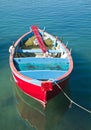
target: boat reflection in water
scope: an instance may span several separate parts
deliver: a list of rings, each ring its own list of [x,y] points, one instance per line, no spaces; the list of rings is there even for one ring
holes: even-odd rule
[[[15,88],[17,103],[17,108],[19,115],[29,123],[31,127],[37,128],[35,129],[38,130],[52,130],[56,128],[54,127],[58,127],[65,112],[68,110],[69,102],[65,96],[61,93],[50,101],[47,105],[46,109],[44,110],[42,105],[40,103],[29,97],[20,91],[17,86],[13,87]],[[69,94],[69,90],[67,90],[68,86],[67,86],[65,91],[68,95]]]

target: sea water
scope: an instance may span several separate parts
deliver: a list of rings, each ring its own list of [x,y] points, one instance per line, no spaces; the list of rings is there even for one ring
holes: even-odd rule
[[[45,28],[46,31],[56,36],[60,39],[62,39],[65,44],[68,42],[68,49],[72,48],[72,55],[74,63],[74,68],[72,73],[70,77],[69,85],[67,87],[70,93],[69,97],[75,101],[75,102],[88,109],[91,110],[91,0],[52,0],[45,0],[47,1],[39,0],[34,0],[36,1],[30,0],[15,0],[17,1],[11,0],[7,1],[5,0],[1,0],[0,3],[0,75],[1,73],[0,80],[0,129],[3,130],[36,130],[34,129],[43,130],[91,130],[91,114],[78,107],[74,105],[69,109],[68,100],[65,100],[65,96],[60,96],[62,93],[51,101],[48,103],[50,104],[47,111],[38,115],[36,114],[39,112],[35,112],[31,109],[32,108],[28,109],[27,105],[21,104],[20,99],[18,103],[14,88],[14,84],[12,80],[11,73],[9,66],[9,55],[8,50],[10,45],[26,32],[29,31],[30,25],[37,25],[41,28]],[[29,124],[25,119],[30,120]],[[32,110],[29,113],[28,110]],[[38,125],[42,123],[44,125]],[[22,107],[17,107],[19,105]],[[38,119],[38,123],[37,120],[35,120]]]

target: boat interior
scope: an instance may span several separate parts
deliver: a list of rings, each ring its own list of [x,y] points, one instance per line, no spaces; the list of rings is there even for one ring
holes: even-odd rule
[[[36,38],[32,32],[27,35],[21,40],[19,42],[15,50],[14,57],[14,64],[17,70],[22,74],[28,77],[35,79],[41,80],[56,79],[64,74],[68,71],[69,67],[69,60],[67,56],[67,54],[65,50],[61,44],[60,45],[60,41],[56,41],[54,37],[49,34],[45,32],[43,38],[44,45],[46,46],[47,50],[47,52],[43,53],[42,50],[39,45]],[[40,33],[42,36],[41,32]],[[55,45],[56,44],[58,45]]]

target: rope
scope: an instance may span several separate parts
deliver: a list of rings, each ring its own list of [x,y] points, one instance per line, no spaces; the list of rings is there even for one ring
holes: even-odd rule
[[[91,114],[91,111],[80,105],[73,101],[64,91],[61,86],[60,87],[56,81],[54,81],[54,82],[62,92],[64,95],[70,102],[69,108],[73,107],[72,106],[72,104],[76,105],[76,106],[85,111]]]

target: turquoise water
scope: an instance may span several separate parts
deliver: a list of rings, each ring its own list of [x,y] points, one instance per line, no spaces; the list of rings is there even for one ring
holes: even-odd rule
[[[68,48],[72,48],[72,54],[74,62],[74,69],[71,75],[69,86],[70,97],[76,102],[81,105],[90,110],[91,110],[91,0],[78,0],[80,1],[72,0],[45,0],[47,1],[38,0],[32,1],[34,0],[15,0],[17,1],[9,0],[10,1],[1,0],[0,3],[0,73],[2,74],[0,80],[0,129],[3,130],[35,130],[36,128],[31,125],[33,123],[27,124],[29,123],[24,120],[24,116],[21,117],[19,111],[16,106],[17,102],[15,92],[13,88],[14,84],[12,83],[11,76],[11,71],[10,71],[8,58],[9,58],[8,48],[12,43],[14,41],[18,38],[23,34],[28,31],[30,26],[34,24],[39,25],[42,29],[45,25],[47,31],[52,34],[61,38],[63,37],[63,41],[66,43],[68,40]],[[50,101],[51,104],[48,111],[46,113],[47,117],[46,120],[47,124],[40,128],[38,127],[39,130],[91,130],[91,114],[90,114],[74,105],[69,110],[69,107],[66,108],[67,104],[63,96],[54,101]],[[25,114],[25,109],[27,112],[27,106],[21,109],[22,114]],[[42,122],[42,118],[37,117],[38,121],[37,124]],[[34,120],[37,115],[35,112],[33,118]],[[61,101],[60,105],[57,104],[58,101]],[[30,120],[32,117],[30,112],[30,114]],[[50,109],[54,107],[56,109]]]

